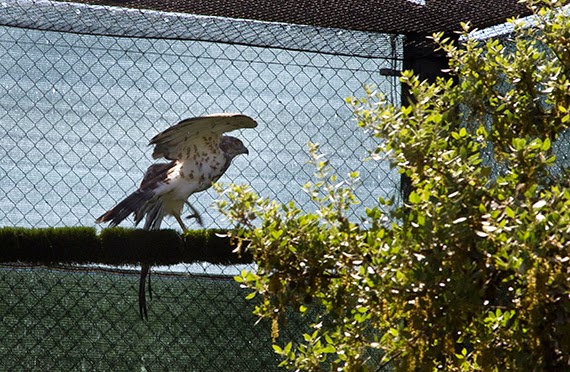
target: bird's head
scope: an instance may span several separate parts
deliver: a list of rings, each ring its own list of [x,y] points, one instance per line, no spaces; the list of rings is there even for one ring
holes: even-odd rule
[[[220,147],[223,152],[231,159],[238,155],[243,154],[249,154],[248,150],[240,139],[230,136],[222,136],[221,138]]]

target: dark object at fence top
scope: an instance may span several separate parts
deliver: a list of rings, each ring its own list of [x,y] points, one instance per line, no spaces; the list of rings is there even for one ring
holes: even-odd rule
[[[508,18],[530,14],[525,4],[519,4],[517,0],[363,0],[356,1],[350,0],[309,1],[305,0],[243,0],[239,1],[219,0],[199,1],[175,0],[75,0],[75,2],[104,5],[113,5],[133,8],[197,14],[202,15],[287,23],[365,31],[399,34],[414,33],[430,33],[438,31],[457,31],[460,27],[460,22],[469,21],[475,28],[483,28],[503,23]]]
[[[40,264],[84,264],[137,265],[142,262],[157,265],[170,265],[185,263],[207,262],[220,265],[246,264],[252,262],[253,258],[247,251],[240,255],[234,252],[235,247],[228,237],[224,237],[225,231],[214,229],[189,231],[183,236],[171,229],[147,231],[139,229],[128,229],[119,227],[103,229],[98,235],[94,227],[23,228],[17,227],[0,227],[0,263],[9,263],[18,262]]]

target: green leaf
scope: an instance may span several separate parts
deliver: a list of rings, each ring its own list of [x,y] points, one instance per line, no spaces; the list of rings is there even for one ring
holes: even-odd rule
[[[284,232],[283,230],[272,230],[271,233],[272,238],[276,240],[280,239]]]
[[[399,334],[398,330],[394,328],[390,328],[388,331],[388,333],[395,337],[397,337]]]
[[[515,217],[515,213],[513,209],[512,209],[508,206],[506,206],[505,210],[505,214],[509,217],[514,219]]]
[[[353,179],[355,179],[359,177],[360,176],[360,172],[358,171],[354,171],[350,173],[349,172],[349,177]]]
[[[412,191],[409,196],[409,199],[410,203],[415,204],[419,204],[421,201],[421,199],[419,195],[414,191]]]
[[[291,352],[292,346],[292,342],[289,342],[285,347],[283,350],[283,353],[287,355]]]
[[[427,121],[431,122],[435,124],[439,124],[442,120],[443,116],[439,113],[436,112],[436,113],[431,114],[427,119]]]
[[[404,116],[407,116],[411,114],[413,109],[414,108],[410,105],[411,106],[403,106],[401,107],[401,111]]]
[[[546,138],[542,143],[541,151],[548,151],[551,147],[551,142],[549,138]]]
[[[512,140],[512,144],[513,148],[517,151],[521,151],[525,149],[527,141],[523,138],[513,138]]]
[[[327,354],[331,354],[336,352],[336,348],[333,345],[329,344],[328,345],[321,349],[320,351],[323,353]]]
[[[423,214],[419,214],[417,217],[417,221],[415,222],[417,222],[419,226],[424,226],[426,221],[426,219],[424,215]]]

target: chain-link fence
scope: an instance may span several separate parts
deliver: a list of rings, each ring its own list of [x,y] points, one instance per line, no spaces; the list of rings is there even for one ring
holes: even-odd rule
[[[395,102],[400,101],[397,77],[380,75],[380,69],[401,69],[401,36],[208,17],[58,2],[4,0],[0,6],[0,226],[38,227],[93,226],[95,219],[135,189],[151,161],[148,139],[183,118],[219,112],[242,112],[258,120],[259,127],[235,134],[245,141],[251,155],[237,158],[220,182],[247,183],[262,196],[297,203],[308,210],[312,207],[302,188],[314,172],[307,164],[307,141],[319,143],[340,177],[357,168],[361,171],[362,183],[356,194],[362,202],[354,217],[379,198],[398,194],[399,176],[386,165],[362,162],[373,143],[357,126],[345,97],[363,94],[362,84],[373,83]],[[244,300],[246,293],[230,278],[244,267],[195,264],[156,268],[149,322],[140,322],[136,305],[138,273],[127,268],[7,265],[0,267],[0,327],[4,336],[0,346],[1,370],[132,370],[258,371],[276,369],[276,359],[270,347],[270,326],[262,322],[256,326],[251,303]],[[217,196],[212,190],[191,197],[189,201],[202,212],[206,228],[228,227],[211,205]],[[302,324],[292,319],[284,331],[284,338]],[[178,227],[167,219],[163,227]]]
[[[402,36],[322,28],[40,0],[3,0],[0,6],[0,226],[36,227],[93,226],[95,219],[135,189],[151,161],[148,139],[183,118],[219,112],[242,112],[258,120],[259,127],[235,134],[245,141],[251,155],[237,158],[220,182],[247,183],[262,196],[286,202],[291,199],[309,211],[312,206],[302,188],[314,172],[307,164],[307,141],[319,143],[340,177],[358,168],[363,182],[356,193],[361,202],[353,217],[361,215],[365,207],[375,205],[377,198],[398,195],[400,176],[386,164],[363,162],[374,142],[357,127],[345,97],[363,95],[362,84],[373,83],[396,104],[401,99],[397,76],[381,76],[380,70],[399,71],[402,65]],[[131,268],[98,266],[31,266],[10,263],[0,266],[0,370],[121,370],[264,371],[276,369],[277,359],[270,348],[271,325],[262,322],[254,326],[253,303],[244,299],[246,293],[230,278],[247,266],[226,266],[200,263],[154,268],[154,297],[150,306],[148,323],[140,321],[137,309],[138,273]],[[228,227],[212,206],[216,193],[209,191],[190,197],[190,201],[203,215],[206,228]],[[306,329],[302,319],[290,319],[282,332],[282,342]],[[568,140],[555,144],[565,163]],[[163,227],[178,227],[167,219]],[[494,29],[495,35],[509,30]]]
[[[389,36],[338,31],[181,15],[45,2],[9,2],[2,20],[1,36],[2,130],[2,190],[7,197],[2,200],[0,220],[4,224],[23,226],[57,226],[92,225],[94,219],[134,189],[151,161],[148,139],[183,118],[218,112],[241,112],[256,118],[260,127],[237,134],[246,140],[251,156],[238,158],[221,182],[249,183],[261,195],[285,201],[294,199],[303,206],[309,201],[302,189],[314,170],[307,166],[306,144],[309,140],[320,144],[340,176],[360,167],[370,145],[365,134],[357,128],[350,109],[344,101],[347,96],[363,94],[363,83],[375,83],[390,96],[399,99],[397,78],[380,76],[381,68],[400,68],[399,38]],[[390,194],[397,185],[397,176],[387,168],[365,163],[359,195],[364,207],[373,203],[378,196]],[[206,226],[223,226],[211,208],[214,192],[192,196],[190,201],[206,213]]]
[[[384,164],[362,162],[373,143],[357,126],[343,98],[363,94],[362,84],[375,83],[395,104],[401,99],[397,76],[380,76],[380,70],[399,71],[402,64],[402,37],[391,35],[140,10],[47,1],[3,0],[0,13],[0,226],[38,227],[93,226],[94,219],[133,190],[152,161],[147,143],[152,136],[183,118],[218,112],[241,112],[256,118],[259,128],[238,133],[251,151],[248,157],[238,157],[221,182],[249,183],[260,195],[285,202],[293,200],[308,210],[312,207],[302,188],[314,172],[306,163],[306,142],[318,142],[340,176],[359,168],[363,182],[357,192],[361,204],[352,217],[357,218],[367,206],[375,205],[377,197],[398,195],[399,175]],[[140,321],[137,310],[138,273],[133,268],[94,266],[32,266],[9,264],[0,265],[0,357],[2,370],[128,370],[263,371],[277,369],[277,360],[270,347],[271,326],[264,321],[254,326],[253,303],[244,299],[246,293],[230,278],[245,267],[197,263],[154,268],[154,297],[150,305],[149,322]],[[216,194],[210,191],[189,198],[202,213],[207,228],[227,227],[212,206]],[[307,329],[302,319],[289,319],[281,334],[281,343]],[[562,161],[567,163],[567,133],[556,145]],[[510,31],[504,27],[481,33],[481,38]],[[177,227],[167,220],[164,227]]]

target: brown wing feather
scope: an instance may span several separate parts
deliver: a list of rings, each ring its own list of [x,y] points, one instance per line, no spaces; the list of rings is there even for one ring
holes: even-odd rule
[[[211,138],[215,141],[219,141],[219,138],[223,133],[243,128],[253,128],[258,125],[253,119],[245,115],[239,114],[224,113],[186,119],[158,134],[151,139],[149,145],[156,145],[152,157],[156,159],[163,157],[170,160],[177,160],[185,156],[181,149],[192,147],[193,142],[197,142],[201,141],[205,138]]]
[[[168,163],[163,163],[153,164],[149,167],[145,173],[142,181],[139,188],[142,189],[152,189],[156,187],[157,183],[166,180],[168,175],[168,171],[175,165],[175,161]]]

